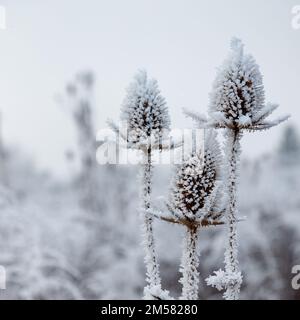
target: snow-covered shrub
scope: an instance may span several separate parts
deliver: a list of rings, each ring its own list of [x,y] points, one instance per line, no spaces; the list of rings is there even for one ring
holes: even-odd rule
[[[96,148],[95,137],[96,132],[94,123],[95,113],[96,113],[93,94],[95,80],[93,72],[88,71],[78,73],[74,80],[67,85],[66,90],[66,102],[68,110],[71,114],[75,126],[77,137],[77,152],[80,164],[80,173],[78,179],[80,205],[90,213],[105,214],[104,205],[99,196],[99,181],[98,166],[95,157]]]

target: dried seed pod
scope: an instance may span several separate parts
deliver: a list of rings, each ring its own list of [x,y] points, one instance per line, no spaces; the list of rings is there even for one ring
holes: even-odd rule
[[[139,71],[136,75],[133,82],[130,85],[127,90],[127,95],[123,103],[121,115],[121,119],[126,122],[129,136],[128,140],[133,143],[139,143],[149,139],[151,137],[157,143],[164,135],[164,133],[170,131],[170,122],[169,115],[165,100],[161,94],[156,80],[152,79],[148,79],[146,71]]]
[[[173,209],[180,217],[195,220],[201,218],[212,217],[211,210],[216,207],[216,195],[220,186],[221,172],[221,154],[219,145],[216,139],[216,133],[210,131],[205,138],[205,151],[199,150],[193,154],[181,165],[178,168],[172,183],[170,198],[170,204]]]
[[[223,120],[227,125],[236,126],[242,126],[246,124],[251,124],[253,119],[255,118],[255,114],[261,111],[265,104],[265,98],[264,89],[261,72],[253,57],[250,55],[245,55],[242,42],[238,39],[233,38],[231,45],[231,53],[220,69],[215,80],[209,108],[212,117],[216,117],[221,121]]]

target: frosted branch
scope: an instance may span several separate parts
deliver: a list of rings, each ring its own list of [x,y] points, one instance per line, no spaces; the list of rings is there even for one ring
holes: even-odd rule
[[[145,163],[142,167],[142,181],[141,183],[142,189],[141,193],[142,207],[141,213],[142,217],[142,226],[143,244],[145,252],[145,257],[144,259],[146,267],[146,279],[149,288],[156,287],[161,285],[161,281],[159,271],[159,265],[157,259],[155,247],[155,241],[153,231],[153,217],[146,212],[144,212],[150,209],[150,202],[152,178],[151,149],[149,150],[147,155],[145,154],[146,159]]]
[[[182,285],[182,294],[180,298],[182,300],[198,300],[199,282],[199,273],[198,268],[199,264],[198,249],[198,245],[197,243],[198,239],[198,235],[197,228],[194,229],[188,228],[186,230],[185,236],[183,240],[183,252],[182,254],[180,272],[182,273],[182,277],[179,281]]]

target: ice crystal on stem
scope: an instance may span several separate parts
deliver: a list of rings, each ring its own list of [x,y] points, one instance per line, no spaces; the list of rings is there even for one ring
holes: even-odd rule
[[[187,228],[185,232],[183,243],[181,264],[180,271],[182,275],[181,279],[179,280],[182,285],[182,293],[181,300],[198,300],[199,282],[199,274],[198,269],[199,263],[198,248],[197,244],[198,240],[198,228]]]

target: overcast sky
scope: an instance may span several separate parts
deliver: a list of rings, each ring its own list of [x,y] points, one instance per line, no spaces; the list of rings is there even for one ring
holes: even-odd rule
[[[68,173],[63,151],[74,146],[76,137],[69,114],[61,109],[54,97],[64,90],[65,85],[79,70],[90,69],[96,73],[97,129],[103,128],[107,117],[117,119],[126,87],[137,69],[144,68],[157,79],[169,106],[173,127],[183,127],[191,125],[190,121],[183,118],[181,108],[186,107],[205,112],[208,104],[208,97],[216,70],[227,54],[231,36],[239,36],[244,42],[246,51],[253,54],[261,68],[263,74],[267,100],[282,105],[277,113],[291,113],[295,124],[300,126],[300,30],[294,30],[291,26],[291,10],[300,0],[212,0],[206,1],[192,0],[52,0],[0,0],[0,4],[6,7],[7,29],[0,31],[0,109],[3,115],[3,133],[5,141],[19,145],[36,159],[37,164],[43,168],[48,168],[60,175]],[[253,158],[275,147],[282,128],[276,128],[266,133],[247,135],[243,141],[244,154]]]

